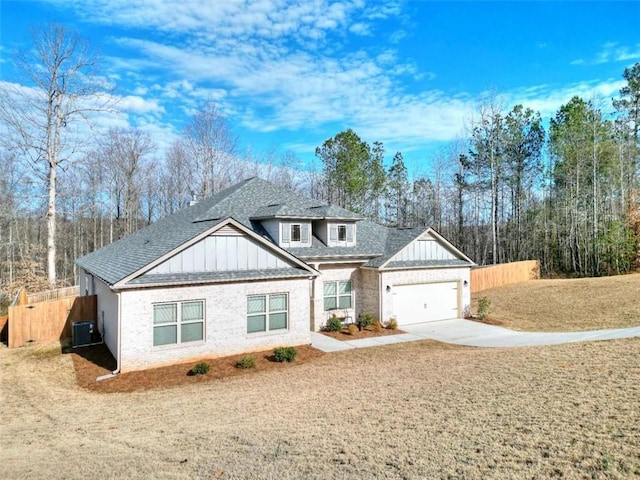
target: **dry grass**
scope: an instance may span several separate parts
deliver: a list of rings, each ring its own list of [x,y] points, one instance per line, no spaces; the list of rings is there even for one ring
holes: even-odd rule
[[[640,476],[640,338],[618,341],[518,349],[477,349],[449,346],[427,341],[328,354],[302,365],[163,390],[108,394],[92,392],[75,385],[71,355],[34,355],[34,346],[11,350],[0,346],[0,446],[0,478],[90,479],[95,478],[247,479],[443,478],[462,479],[487,478],[630,478]]]
[[[535,331],[564,331],[630,327],[640,325],[640,273],[620,276],[596,278],[572,279],[535,280],[480,292],[473,295],[473,312],[477,311],[477,299],[483,296],[489,297],[491,301],[489,317],[490,322],[518,330]]]

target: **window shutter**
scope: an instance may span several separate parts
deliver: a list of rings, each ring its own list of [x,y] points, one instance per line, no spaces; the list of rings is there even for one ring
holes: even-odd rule
[[[307,224],[302,224],[301,227],[301,242],[304,243],[309,243],[309,225]]]
[[[348,224],[347,227],[347,242],[349,242],[349,243],[354,241],[354,231],[355,225],[351,224]]]
[[[291,242],[290,241],[290,224],[288,223],[283,222],[282,224],[281,222],[282,234],[282,242],[287,243]]]
[[[329,240],[332,241],[337,241],[337,225],[330,225],[329,230]]]

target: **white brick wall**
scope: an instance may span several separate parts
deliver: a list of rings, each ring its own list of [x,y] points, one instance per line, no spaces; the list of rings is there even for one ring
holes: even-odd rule
[[[118,294],[112,291],[106,284],[96,278],[94,281],[95,293],[97,296],[97,320],[98,328],[102,334],[105,343],[115,358],[117,354],[118,318]]]
[[[471,295],[469,282],[470,278],[470,267],[462,268],[442,268],[428,269],[402,270],[382,272],[382,301],[383,321],[388,320],[393,314],[393,286],[400,285],[457,281],[459,282],[459,315],[462,316],[466,310],[470,309]],[[388,293],[386,289],[387,284],[392,287],[392,292]],[[466,279],[467,287],[463,286]]]
[[[311,329],[317,331],[325,324],[328,318],[329,314],[324,311],[324,297],[323,282],[330,281],[342,281],[351,280],[354,293],[355,308],[349,312],[353,317],[355,321],[361,312],[359,295],[360,287],[360,279],[359,264],[342,264],[324,265],[320,264],[318,269],[321,274],[314,280],[313,317]]]
[[[268,349],[281,346],[310,344],[309,322],[310,314],[310,280],[301,279],[266,281],[154,289],[127,290],[121,292],[122,333],[121,346],[121,367],[123,371],[128,371],[207,358]],[[181,301],[205,299],[205,341],[153,347],[153,304],[159,302]],[[289,304],[289,328],[286,332],[247,334],[247,295],[277,293],[288,292]]]

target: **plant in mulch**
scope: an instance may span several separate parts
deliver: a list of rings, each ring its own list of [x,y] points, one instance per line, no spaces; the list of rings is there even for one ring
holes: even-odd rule
[[[374,324],[375,323],[374,319],[373,314],[365,312],[361,314],[358,323],[358,327],[361,329],[359,330],[363,330],[367,327]]]
[[[386,328],[392,330],[396,330],[398,327],[398,323],[396,318],[394,317],[392,317],[386,322],[385,327]]]
[[[477,314],[480,319],[485,319],[487,316],[489,312],[489,306],[490,308],[491,300],[486,296],[484,296],[478,299],[478,312]]]
[[[347,327],[348,329],[349,334],[353,336],[359,332],[359,328],[354,324],[351,324]]]
[[[293,362],[297,354],[297,349],[294,347],[279,347],[274,350],[274,358],[276,362]]]
[[[199,375],[203,375],[207,374],[210,370],[210,365],[206,362],[201,362],[192,367],[188,374],[191,376]]]
[[[250,355],[247,355],[242,357],[236,362],[236,368],[243,369],[247,369],[254,368],[257,363],[256,358]]]
[[[338,332],[342,330],[343,326],[342,321],[338,318],[334,316],[332,316],[327,322],[326,327],[325,325],[325,330],[328,331]]]
[[[381,322],[377,321],[371,325],[371,330],[374,332],[378,333],[382,331],[383,330],[383,326]]]

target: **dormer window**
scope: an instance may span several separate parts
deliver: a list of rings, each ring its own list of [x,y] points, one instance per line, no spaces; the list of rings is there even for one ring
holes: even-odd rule
[[[291,237],[291,242],[300,242],[301,240],[301,225],[299,224],[291,224],[290,229]],[[346,231],[345,234],[346,236]]]
[[[356,234],[355,230],[356,226],[355,223],[338,223],[328,222],[326,227],[328,235],[327,246],[343,246],[350,247],[356,245]]]
[[[280,246],[291,247],[311,247],[311,223],[299,222],[297,223],[281,222],[279,227],[281,235],[279,241]]]
[[[338,241],[345,242],[347,241],[347,226],[345,225],[338,225]]]

